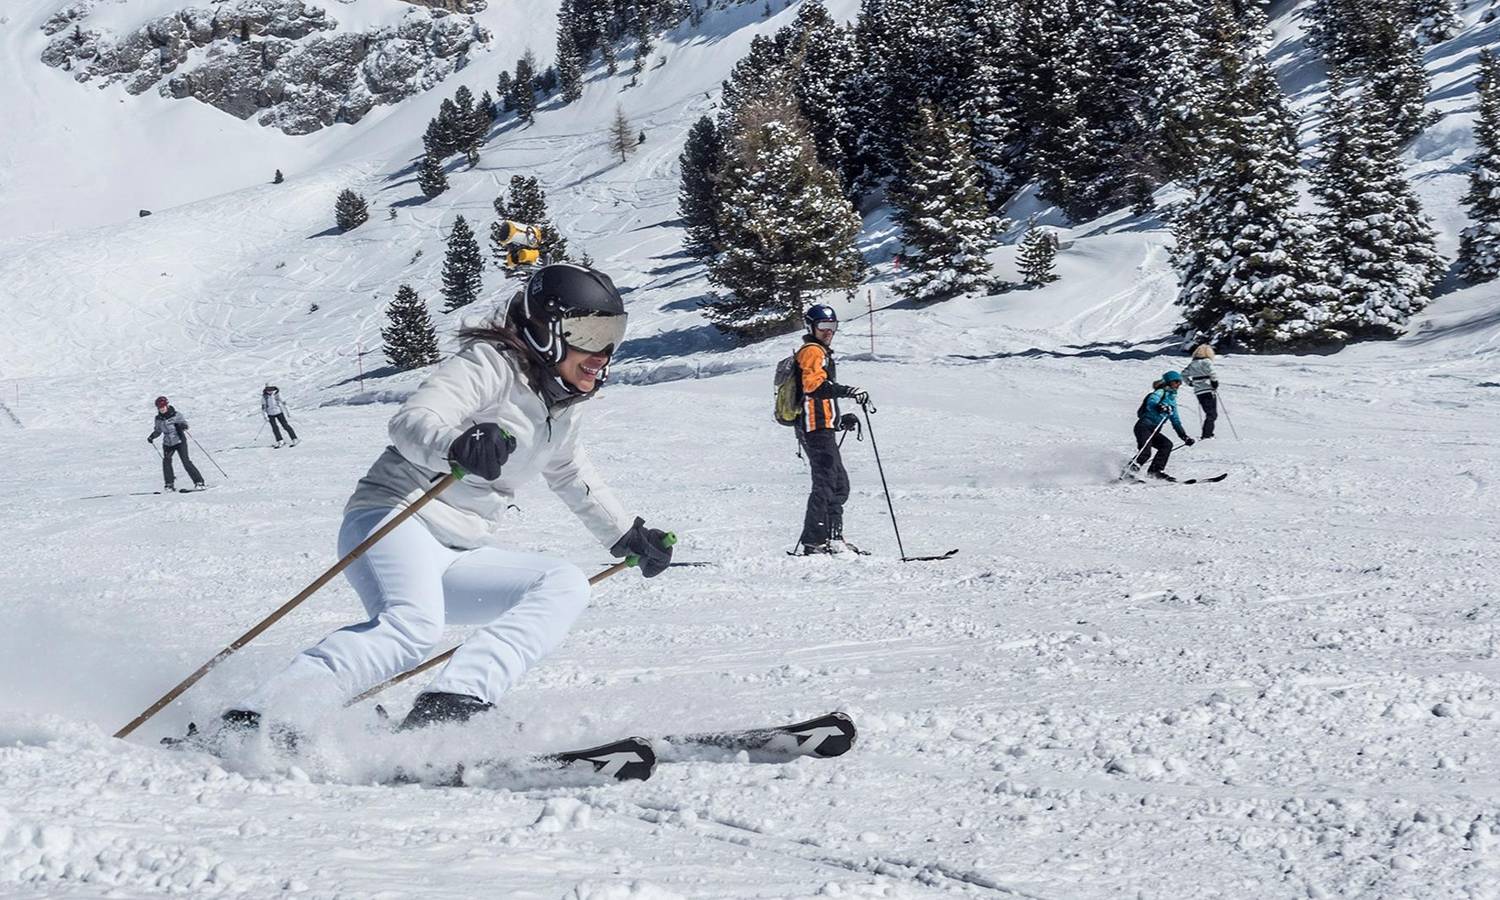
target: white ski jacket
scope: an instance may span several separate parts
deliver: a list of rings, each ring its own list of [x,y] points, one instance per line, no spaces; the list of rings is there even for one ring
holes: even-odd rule
[[[1211,360],[1205,359],[1194,359],[1182,370],[1182,374],[1195,394],[1209,393],[1214,390],[1212,383],[1218,379]]]
[[[504,464],[500,477],[488,482],[470,473],[432,500],[417,514],[441,543],[462,550],[491,544],[519,485],[540,475],[606,549],[613,546],[634,524],[594,469],[579,441],[581,403],[551,411],[530,385],[515,354],[483,343],[469,346],[436,368],[392,418],[387,429],[392,443],[360,481],[344,510],[405,507],[427,490],[437,475],[452,471],[446,456],[453,441],[474,424],[496,423],[516,438],[516,449]]]
[[[280,415],[286,413],[286,404],[281,398],[278,390],[269,394],[262,394],[262,405],[263,415],[268,418],[272,416]]]

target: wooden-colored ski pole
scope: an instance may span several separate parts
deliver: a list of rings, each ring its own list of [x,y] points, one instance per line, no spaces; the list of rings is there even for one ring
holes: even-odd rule
[[[453,656],[461,645],[451,648],[429,659],[408,671],[393,677],[369,689],[347,701],[345,707],[352,706],[437,666],[445,662]],[[591,587],[616,574],[639,563],[638,557],[630,556],[625,559],[611,565],[588,579]],[[663,540],[664,545],[671,548],[676,542],[676,535],[669,532]]]
[[[290,600],[231,643],[116,733],[113,737],[124,738],[187,690],[218,664],[258,636],[317,591],[385,536],[417,512],[430,501],[461,477],[461,472],[456,471],[443,476],[419,498],[392,518]]]

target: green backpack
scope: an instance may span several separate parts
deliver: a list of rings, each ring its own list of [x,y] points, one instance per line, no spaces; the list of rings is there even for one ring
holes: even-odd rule
[[[774,418],[780,425],[795,426],[801,415],[801,373],[794,354],[778,362],[775,372],[774,383]]]

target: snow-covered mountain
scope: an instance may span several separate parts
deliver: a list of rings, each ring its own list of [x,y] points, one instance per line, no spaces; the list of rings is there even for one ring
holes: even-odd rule
[[[668,34],[636,81],[591,68],[581,101],[544,103],[532,127],[498,122],[473,169],[450,160],[448,192],[424,201],[413,169],[426,123],[461,84],[480,94],[528,48],[551,61],[558,2],[507,0],[443,18],[399,0],[307,1],[300,18],[338,25],[270,36],[306,54],[315,40],[398,32],[407,21],[468,21],[485,39],[400,83],[431,88],[336,120],[355,80],[327,88],[310,134],[286,133],[293,107],[237,105],[247,95],[172,90],[234,60],[233,1],[184,18],[187,1],[129,0],[73,8],[59,0],[14,0],[0,10],[0,394],[0,614],[0,894],[391,895],[576,898],[925,897],[1491,896],[1499,890],[1495,566],[1497,287],[1449,287],[1404,338],[1317,356],[1228,357],[1223,363],[1230,433],[1182,453],[1174,467],[1231,479],[1173,490],[1107,484],[1128,451],[1133,410],[1153,377],[1180,364],[1168,233],[1158,219],[1119,212],[1071,226],[1027,192],[1008,212],[1061,228],[1060,280],[1045,287],[913,308],[892,293],[899,237],[884,208],[867,215],[861,245],[874,272],[843,312],[841,376],[875,395],[874,429],[907,551],[962,549],[946,564],[899,564],[870,441],[844,444],[855,487],[849,530],[878,555],[817,565],[782,555],[799,520],[807,473],[770,415],[770,368],[788,342],[735,346],[702,319],[703,268],[682,254],[676,200],[681,143],[751,39],[791,22],[798,5],[730,4]],[[377,333],[398,284],[416,287],[449,337],[459,317],[437,313],[443,238],[459,214],[482,232],[514,174],[539,177],[559,226],[625,289],[632,325],[611,386],[587,411],[595,459],[630,505],[683,535],[679,558],[711,565],[604,583],[580,626],[490,724],[466,734],[376,736],[368,708],[339,717],[300,764],[167,755],[149,743],[207,715],[316,636],[359,615],[354,593],[339,581],[238,655],[125,745],[107,735],[328,565],[343,499],[385,442],[385,419],[420,376],[386,371]],[[511,754],[622,736],[780,721],[838,707],[855,715],[864,734],[849,758],[774,766],[704,758],[667,766],[647,784],[604,788],[389,789],[370,782],[437,754]],[[1408,151],[1411,176],[1450,256],[1460,227],[1477,50],[1500,42],[1500,26],[1472,3],[1460,35],[1427,51],[1436,121]],[[154,395],[177,402],[225,474],[202,496],[149,496],[158,465],[142,448]],[[47,51],[76,25],[115,53],[165,19],[208,26],[167,41],[173,66],[91,68],[102,59]],[[1296,5],[1274,7],[1272,60],[1299,110],[1311,111],[1325,90]],[[523,541],[595,571],[608,560],[552,499],[535,492],[520,499]],[[257,428],[260,385],[278,383],[306,442],[273,453]],[[333,229],[333,198],[347,186],[369,198],[370,222],[344,235]],[[647,138],[623,164],[606,146],[617,107]],[[490,268],[485,289],[497,303],[514,287]],[[1014,244],[995,253],[998,275],[1014,276]]]

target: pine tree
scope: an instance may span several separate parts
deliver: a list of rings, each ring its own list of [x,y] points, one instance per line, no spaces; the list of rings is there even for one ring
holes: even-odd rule
[[[1459,265],[1462,276],[1472,284],[1500,278],[1500,59],[1487,49],[1481,52],[1478,91],[1478,113],[1474,126],[1475,151],[1470,160],[1469,190],[1462,201],[1468,209],[1472,223],[1461,232],[1459,252]]]
[[[719,220],[721,213],[717,183],[724,160],[725,151],[720,133],[713,120],[705,115],[693,125],[688,134],[679,162],[681,177],[678,199],[678,207],[685,231],[684,248],[690,255],[705,260],[716,252],[719,242]]]
[[[429,199],[437,196],[447,190],[449,186],[442,163],[434,155],[426,154],[423,158],[418,170],[417,177],[418,183],[424,195]]]
[[[610,129],[609,145],[612,151],[620,155],[622,163],[626,161],[629,154],[633,152],[638,142],[635,140],[634,127],[624,113],[622,106],[617,105],[617,110]]]
[[[1330,308],[1334,327],[1352,337],[1398,335],[1410,316],[1424,308],[1445,267],[1435,248],[1435,237],[1403,172],[1395,138],[1378,109],[1370,109],[1368,101],[1358,106],[1343,96],[1341,81],[1334,77],[1325,109],[1322,158],[1313,179],[1313,191],[1325,208],[1321,224],[1322,254],[1331,267],[1332,282],[1340,297]]]
[[[515,75],[510,93],[512,106],[520,120],[529,124],[533,122],[536,108],[535,77],[536,62],[529,48],[517,63]]]
[[[368,207],[364,198],[350,189],[345,189],[339,195],[336,202],[335,215],[338,228],[342,231],[349,231],[366,222],[369,217]]]
[[[807,120],[820,161],[840,175],[847,188],[857,180],[858,129],[850,107],[859,67],[856,42],[851,31],[833,20],[821,2],[807,2],[800,7],[795,22],[785,30],[786,53],[792,70],[792,88],[802,114]]]
[[[1458,15],[1454,0],[1414,0],[1412,14],[1416,24],[1416,30],[1421,42],[1429,47],[1449,40],[1463,28],[1464,23]]]
[[[501,219],[507,219],[511,217],[507,207],[504,194],[498,194],[492,202],[492,206],[497,217]]]
[[[706,312],[717,327],[734,334],[753,335],[795,328],[809,294],[834,289],[853,290],[862,272],[863,262],[853,243],[861,227],[860,218],[841,190],[837,177],[820,164],[805,125],[790,102],[770,97],[762,104],[741,109],[741,130],[733,138],[724,169],[721,232],[725,249],[709,263],[710,281],[727,292],[711,301]]]
[[[284,177],[282,172],[279,168],[274,171],[273,184],[280,184],[284,182]]]
[[[1033,222],[1025,234],[1017,252],[1017,264],[1026,285],[1040,286],[1055,280],[1057,276],[1053,273],[1058,246],[1057,235],[1049,229],[1038,226]]]
[[[1018,140],[1020,130],[1010,84],[1013,77],[1005,65],[1011,54],[1013,23],[1007,7],[984,0],[966,0],[965,17],[972,25],[963,52],[974,64],[961,105],[962,118],[970,124],[976,162],[984,178],[992,209],[999,209],[1015,190],[1020,179],[1010,147]]]
[[[483,258],[472,231],[463,217],[458,216],[449,235],[442,272],[443,287],[442,292],[445,299],[444,312],[452,312],[475,301],[479,297],[482,286]]]
[[[896,287],[903,296],[921,300],[938,300],[984,287],[991,267],[985,255],[996,245],[995,234],[999,224],[990,213],[982,178],[972,155],[969,130],[942,113],[931,103],[921,104],[917,122],[908,142],[908,160],[892,188],[893,217],[902,228],[902,239],[913,276]]]
[[[1425,100],[1429,87],[1429,78],[1425,69],[1423,54],[1408,25],[1391,11],[1379,16],[1371,36],[1373,55],[1366,64],[1368,93],[1379,105],[1383,117],[1402,146],[1415,137],[1433,121],[1426,113]]]
[[[544,70],[537,78],[537,86],[539,91],[544,98],[550,96],[557,90],[559,82],[559,75],[557,67],[553,65]]]
[[[545,193],[536,177],[512,176],[510,184],[510,198],[508,206],[512,219],[520,223],[537,225],[543,229],[543,238],[540,250],[545,261],[551,263],[569,260],[566,240],[551,221],[547,208]]]
[[[502,113],[514,111],[513,86],[513,77],[510,72],[502,70],[497,77],[496,94],[500,99]]]
[[[405,371],[433,364],[440,361],[436,332],[425,304],[410,286],[403,284],[398,289],[394,299],[387,309],[388,324],[381,332],[384,343],[384,353],[390,364],[399,370]]]
[[[493,123],[499,117],[499,110],[490,91],[486,90],[482,95],[477,108],[483,117],[482,131],[487,133],[489,124]]]
[[[581,98],[583,90],[583,61],[578,51],[568,28],[564,25],[559,27],[557,50],[557,69],[562,90],[562,100],[565,104],[574,102]]]
[[[634,14],[632,18],[632,32],[636,42],[636,47],[633,57],[633,71],[638,74],[644,70],[646,63],[654,49],[654,40],[650,22],[646,12],[640,4],[636,4]]]
[[[1263,110],[1254,103],[1250,69],[1261,62],[1260,54],[1244,46],[1245,41],[1230,41],[1216,47],[1214,73],[1221,83],[1215,119],[1203,125],[1199,138],[1201,153],[1197,175],[1190,180],[1191,197],[1174,212],[1176,243],[1173,254],[1180,280],[1179,298],[1188,330],[1225,346],[1273,347],[1340,338],[1328,307],[1337,297],[1327,285],[1328,275],[1319,265],[1313,227],[1297,210],[1298,159],[1285,146],[1286,121],[1278,119],[1277,104]],[[1226,3],[1219,0],[1210,13],[1219,23],[1234,21]]]

